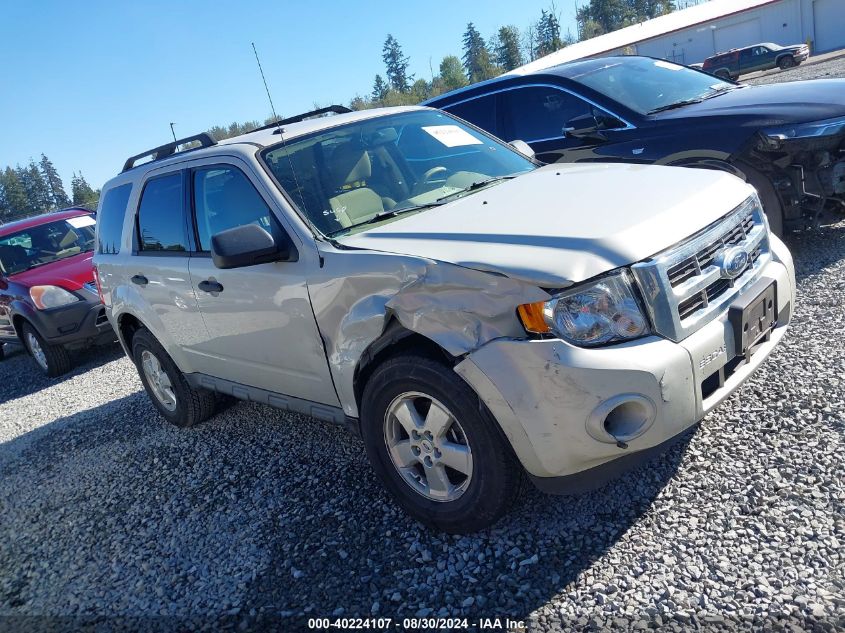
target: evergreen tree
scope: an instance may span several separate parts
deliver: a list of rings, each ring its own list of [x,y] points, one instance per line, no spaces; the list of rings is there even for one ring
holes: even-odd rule
[[[463,37],[463,64],[470,82],[473,83],[494,77],[497,73],[496,67],[492,64],[490,53],[484,39],[474,26],[473,22],[470,22]]]
[[[41,154],[40,169],[43,178],[47,184],[50,192],[51,204],[52,208],[62,208],[70,206],[71,203],[63,187],[63,183],[51,161],[43,153]]]
[[[389,87],[379,73],[375,77],[373,89],[371,95],[371,100],[375,102],[381,102],[386,98]]]
[[[99,197],[98,193],[93,190],[87,182],[82,174],[73,173],[72,188],[73,204],[89,208],[96,208]]]
[[[400,93],[407,93],[410,88],[409,84],[413,80],[413,76],[408,75],[407,71],[409,64],[409,58],[403,55],[401,47],[396,39],[389,33],[383,47],[383,53],[382,57],[386,67],[386,72],[387,80],[391,88]]]
[[[0,194],[2,194],[2,205],[5,211],[6,219],[10,219],[25,214],[29,212],[26,193],[16,171],[7,166],[4,171],[0,173]]]
[[[24,209],[25,213],[30,214],[43,213],[51,210],[51,204],[48,187],[33,160],[27,167],[16,166],[15,170],[18,180],[22,186],[25,194],[26,201]]]
[[[451,55],[442,58],[439,69],[440,73],[439,77],[442,83],[444,91],[449,91],[466,86],[469,82],[458,57]]]
[[[541,16],[537,24],[537,37],[535,55],[538,58],[549,54],[561,48],[565,45],[560,35],[560,25],[553,9],[549,11],[541,10]]]
[[[516,26],[502,26],[497,33],[497,40],[495,50],[495,60],[497,65],[501,67],[504,71],[510,71],[524,64],[520,46],[520,35]]]

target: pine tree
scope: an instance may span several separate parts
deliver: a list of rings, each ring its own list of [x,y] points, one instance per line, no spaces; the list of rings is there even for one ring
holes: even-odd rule
[[[466,86],[469,82],[461,64],[460,59],[455,56],[451,55],[443,58],[439,68],[440,74],[439,76],[445,91],[449,91]]]
[[[410,83],[413,79],[413,75],[408,75],[407,71],[409,64],[409,58],[403,55],[401,47],[396,39],[389,33],[383,47],[383,53],[382,57],[386,67],[386,74],[388,83],[391,88],[401,93],[407,93],[410,87]]]
[[[51,204],[52,208],[62,208],[70,206],[71,203],[63,187],[63,183],[51,161],[42,152],[40,164],[40,170],[43,178],[47,184],[50,192]]]
[[[375,77],[373,89],[371,95],[371,100],[375,102],[382,102],[386,98],[389,87],[379,73]]]
[[[3,202],[2,204],[5,211],[6,219],[10,219],[19,216],[24,215],[29,212],[26,193],[16,171],[7,166],[4,171],[0,173],[0,192]]]
[[[520,35],[516,26],[502,26],[497,33],[497,44],[495,48],[495,60],[497,65],[501,67],[504,71],[510,71],[524,64],[520,46]]]
[[[51,203],[48,187],[33,160],[27,167],[16,166],[15,172],[19,181],[23,188],[25,194],[26,200],[24,211],[28,214],[44,213],[51,209]]]
[[[549,11],[541,10],[541,16],[537,24],[537,38],[535,54],[537,58],[547,55],[561,48],[565,45],[560,36],[560,25],[553,9]]]
[[[72,180],[72,188],[73,204],[92,209],[96,207],[99,197],[98,193],[93,190],[87,182],[81,173],[78,174],[74,172]]]
[[[467,24],[467,29],[463,36],[463,65],[470,82],[473,83],[494,77],[497,73],[497,68],[492,64],[489,50],[484,39],[474,26],[472,22]]]

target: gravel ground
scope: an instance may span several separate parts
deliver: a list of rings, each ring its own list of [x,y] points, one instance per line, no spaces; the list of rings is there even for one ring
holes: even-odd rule
[[[845,338],[845,224],[791,236],[799,281],[799,304],[790,334],[754,378],[668,453],[595,493],[578,497],[552,497],[527,489],[510,515],[487,533],[469,537],[442,536],[422,529],[393,506],[370,471],[360,441],[339,428],[249,403],[235,403],[195,430],[177,430],[166,425],[146,399],[133,366],[115,347],[85,352],[75,373],[54,381],[41,378],[23,352],[11,350],[0,371],[0,628],[7,630],[81,625],[140,628],[221,627],[302,629],[310,617],[361,617],[466,616],[472,624],[482,617],[523,620],[530,631],[572,629],[845,630],[845,490],[842,457],[845,446]],[[845,75],[845,59],[827,61]]]
[[[0,372],[0,615],[172,617],[154,621],[160,625],[185,619],[192,627],[223,616],[216,624],[269,617],[291,629],[304,626],[306,616],[405,616],[440,615],[523,619],[530,630],[664,627],[681,631],[695,625],[708,630],[791,625],[793,630],[845,628],[843,441],[845,349],[840,327],[845,317],[845,222],[790,239],[796,257],[800,299],[794,325],[784,342],[752,380],[669,453],[591,496],[551,497],[527,490],[512,513],[488,533],[470,537],[448,537],[425,531],[390,504],[368,467],[361,442],[339,428],[248,403],[236,403],[196,430],[172,429],[159,418],[143,393],[133,366],[114,348],[86,353],[77,372],[58,381],[41,379],[23,353],[10,354]]]
[[[813,64],[803,64],[789,70],[772,70],[760,76],[751,76],[741,79],[742,83],[755,84],[765,84],[813,79],[845,78],[845,56]]]

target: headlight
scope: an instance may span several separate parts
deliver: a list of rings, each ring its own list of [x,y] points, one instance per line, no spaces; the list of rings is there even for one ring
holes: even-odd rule
[[[557,295],[548,301],[521,305],[517,311],[526,330],[535,333],[552,333],[575,345],[589,347],[639,338],[650,332],[647,320],[639,305],[626,272],[622,272],[586,283]]]
[[[766,129],[762,131],[767,140],[774,143],[778,143],[789,140],[833,136],[840,134],[845,133],[845,117],[839,117],[831,119],[787,125]]]
[[[37,308],[42,310],[71,304],[80,300],[80,298],[68,291],[58,286],[46,285],[41,286],[33,286],[30,290],[30,296]]]

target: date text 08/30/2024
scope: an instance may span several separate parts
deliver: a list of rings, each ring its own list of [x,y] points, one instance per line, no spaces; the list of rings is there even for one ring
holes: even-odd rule
[[[390,629],[409,630],[454,630],[471,629],[498,631],[525,631],[525,624],[523,620],[495,617],[472,620],[465,618],[409,618],[397,619],[386,617],[371,617],[367,618],[308,618],[308,628],[314,630],[374,630],[378,631]]]

